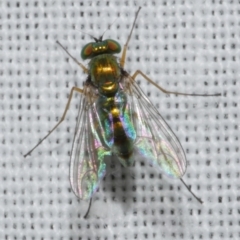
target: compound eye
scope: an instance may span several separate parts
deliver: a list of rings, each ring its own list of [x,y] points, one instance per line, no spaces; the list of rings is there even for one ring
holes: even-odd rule
[[[111,40],[107,40],[108,49],[112,51],[110,52],[117,53],[121,51],[121,48],[119,44],[115,41],[110,39]]]
[[[94,50],[92,44],[93,43],[88,43],[90,44],[85,45],[82,50],[81,55],[82,59],[84,60],[90,57],[92,54]]]

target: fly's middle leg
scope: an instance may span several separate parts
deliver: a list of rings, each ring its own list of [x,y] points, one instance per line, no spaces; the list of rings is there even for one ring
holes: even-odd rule
[[[135,80],[135,78],[139,75],[140,75],[146,80],[152,84],[156,87],[163,92],[167,94],[171,94],[187,96],[202,96],[206,97],[215,96],[221,96],[221,93],[211,94],[198,94],[184,93],[172,91],[169,91],[165,89],[156,83],[142,72],[143,71],[138,70],[132,75],[132,79]]]
[[[83,90],[79,88],[75,87],[74,86],[71,90],[69,98],[67,103],[63,114],[59,122],[50,130],[48,134],[37,143],[31,150],[27,152],[24,156],[25,157],[29,155],[44,141],[58,126],[62,123],[65,118],[67,112],[69,108],[71,101],[74,91],[78,93],[83,93]]]

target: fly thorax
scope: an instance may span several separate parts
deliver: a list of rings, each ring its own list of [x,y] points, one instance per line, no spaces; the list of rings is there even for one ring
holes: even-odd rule
[[[115,94],[118,90],[119,85],[119,81],[121,73],[119,65],[114,56],[110,54],[104,54],[95,57],[89,62],[91,80],[94,85],[98,88],[99,92],[100,93],[106,96],[111,96]]]

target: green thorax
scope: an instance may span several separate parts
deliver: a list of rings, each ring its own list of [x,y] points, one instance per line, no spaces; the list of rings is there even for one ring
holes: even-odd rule
[[[100,93],[106,96],[113,96],[117,92],[118,88],[118,83],[120,78],[121,72],[119,64],[116,59],[116,57],[112,55],[121,51],[121,47],[119,43],[111,39],[102,40],[100,39],[93,42],[89,43],[83,47],[81,54],[82,59],[90,59],[89,66],[89,74],[92,82],[94,86],[98,89]]]
[[[121,70],[118,62],[117,61],[116,57],[111,54],[101,54],[91,59],[89,63],[89,72],[92,83],[96,86],[100,93],[106,96],[113,96],[118,90],[119,82],[121,75]]]

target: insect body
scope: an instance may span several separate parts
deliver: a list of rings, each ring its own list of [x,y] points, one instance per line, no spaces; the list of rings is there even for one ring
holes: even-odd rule
[[[72,162],[72,172],[79,170],[76,174],[72,176],[71,180],[74,191],[80,198],[90,198],[93,193],[97,188],[100,180],[105,174],[106,166],[104,162],[104,157],[113,154],[117,155],[119,159],[124,166],[130,165],[130,161],[136,137],[136,133],[133,125],[131,113],[128,105],[127,96],[121,82],[124,81],[123,72],[119,65],[116,58],[112,53],[118,53],[121,49],[119,44],[112,40],[106,40],[97,44],[93,43],[84,47],[81,55],[84,59],[91,58],[89,65],[89,80],[85,84],[86,98],[87,100],[80,116],[91,121],[88,123],[84,122],[77,126],[76,132],[77,132],[73,147],[72,158],[77,157]],[[86,130],[84,137],[81,132]],[[82,169],[77,166],[81,165]],[[82,146],[80,149],[78,145]],[[79,182],[79,175],[81,176]]]
[[[179,178],[198,201],[201,202],[191,191],[181,178],[184,174],[186,170],[186,158],[182,147],[178,139],[153,105],[145,95],[135,81],[135,78],[140,74],[148,81],[165,93],[196,96],[198,94],[190,94],[170,92],[160,87],[139,70],[135,72],[132,76],[124,70],[124,66],[128,44],[140,9],[138,9],[130,34],[123,50],[122,56],[119,63],[114,54],[119,53],[121,49],[120,45],[115,41],[111,39],[104,40],[95,38],[95,42],[87,44],[83,49],[81,55],[83,60],[90,59],[88,68],[85,67],[69,54],[61,44],[57,42],[67,53],[88,75],[87,80],[85,81],[83,89],[73,87],[63,115],[61,119],[55,127],[30,151],[25,156],[29,155],[37,146],[53,132],[64,119],[69,106],[74,91],[81,93],[81,98],[71,155],[70,178],[71,185],[74,192],[80,199],[90,199],[90,204],[93,195],[98,188],[99,184],[106,173],[106,168],[105,157],[113,155],[117,156],[122,165],[126,167],[131,165],[135,161],[134,157],[136,152],[145,158],[157,168],[171,177]],[[218,96],[221,94],[214,94],[212,95],[198,95],[201,96]]]

